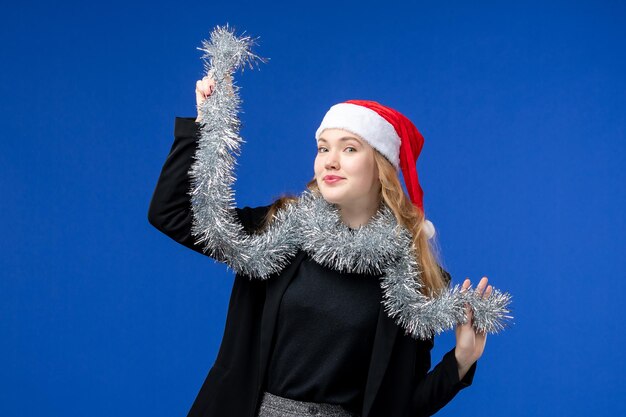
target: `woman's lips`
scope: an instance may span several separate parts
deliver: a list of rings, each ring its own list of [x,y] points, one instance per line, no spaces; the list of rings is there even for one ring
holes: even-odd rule
[[[323,179],[325,183],[329,184],[333,184],[344,179],[345,178],[334,176],[325,176]]]

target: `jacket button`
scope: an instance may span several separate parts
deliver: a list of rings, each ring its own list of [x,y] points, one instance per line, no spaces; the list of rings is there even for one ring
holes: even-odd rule
[[[319,409],[317,406],[309,406],[308,411],[310,414],[314,415],[318,413]]]

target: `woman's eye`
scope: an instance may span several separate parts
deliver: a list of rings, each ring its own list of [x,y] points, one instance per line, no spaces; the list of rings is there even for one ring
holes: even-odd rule
[[[328,151],[326,147],[318,147],[318,149],[317,149],[319,153],[326,152]],[[345,150],[350,150],[350,154],[352,152],[356,152],[356,148],[352,147],[346,147]]]

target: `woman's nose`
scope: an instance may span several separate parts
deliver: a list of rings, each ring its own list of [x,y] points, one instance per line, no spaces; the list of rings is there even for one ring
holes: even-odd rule
[[[330,152],[325,163],[325,168],[328,169],[337,169],[339,166],[338,160],[334,154],[330,154]]]

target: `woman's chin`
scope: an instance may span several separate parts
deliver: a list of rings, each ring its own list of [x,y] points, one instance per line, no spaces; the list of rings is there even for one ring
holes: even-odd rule
[[[323,197],[328,203],[333,204],[340,204],[344,199],[337,193],[330,193],[326,191],[322,190],[321,189],[321,193]]]

